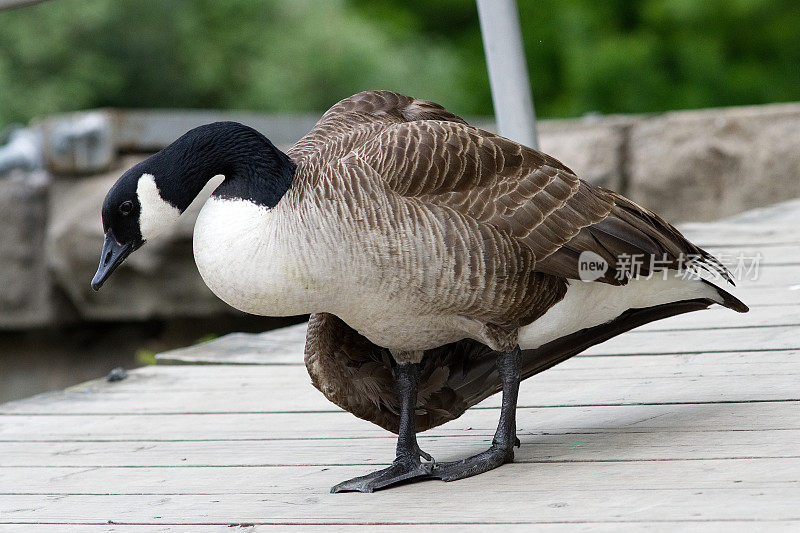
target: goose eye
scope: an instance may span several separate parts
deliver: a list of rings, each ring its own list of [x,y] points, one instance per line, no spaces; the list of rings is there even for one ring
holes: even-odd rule
[[[125,201],[121,203],[119,207],[119,211],[122,215],[126,216],[130,215],[133,209],[133,205],[131,201]]]

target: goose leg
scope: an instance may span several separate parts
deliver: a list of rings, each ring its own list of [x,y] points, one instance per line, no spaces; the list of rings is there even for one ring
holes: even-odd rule
[[[429,477],[432,469],[435,464],[431,456],[420,449],[417,443],[414,420],[417,396],[417,385],[419,374],[419,365],[414,363],[397,364],[396,371],[396,382],[400,403],[400,419],[396,454],[396,458],[390,467],[342,482],[331,488],[332,493],[351,491],[370,492],[407,480]],[[422,464],[421,457],[433,463]]]
[[[513,461],[514,454],[513,450],[514,446],[520,447],[520,443],[516,435],[516,428],[515,417],[520,379],[521,352],[518,345],[513,351],[498,355],[497,365],[503,388],[501,412],[497,429],[490,448],[483,452],[462,460],[436,464],[430,476],[447,481],[452,481],[476,475],[498,467],[505,463]]]

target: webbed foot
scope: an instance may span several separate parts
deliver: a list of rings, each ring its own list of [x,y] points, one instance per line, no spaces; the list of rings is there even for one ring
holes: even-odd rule
[[[428,463],[421,463],[419,457],[415,458],[408,456],[398,457],[390,467],[376,471],[366,475],[357,477],[340,483],[331,488],[331,493],[354,491],[369,493],[396,484],[406,481],[419,478],[428,478],[436,464],[428,454],[419,450],[421,456],[432,462]]]
[[[487,450],[470,457],[457,461],[436,464],[431,472],[430,477],[440,479],[444,481],[452,481],[480,474],[498,467],[505,463],[512,462],[514,457],[513,446],[504,446],[493,443],[491,447]],[[520,441],[516,440],[515,444]]]

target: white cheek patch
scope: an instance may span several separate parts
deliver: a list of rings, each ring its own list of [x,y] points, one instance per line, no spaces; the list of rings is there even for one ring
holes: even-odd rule
[[[181,213],[177,208],[162,198],[160,194],[153,175],[144,173],[140,178],[137,185],[137,195],[141,210],[139,219],[140,229],[143,240],[150,240],[174,224],[178,219]]]

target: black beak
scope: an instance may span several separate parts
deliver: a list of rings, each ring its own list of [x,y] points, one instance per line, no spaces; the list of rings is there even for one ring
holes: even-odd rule
[[[90,284],[95,291],[98,291],[107,279],[114,271],[136,247],[131,243],[119,244],[114,236],[112,231],[109,229],[105,236],[104,243],[102,249],[100,263],[97,271]]]

